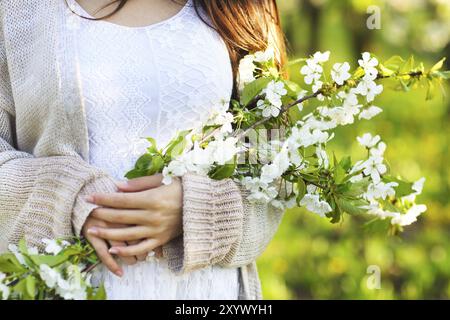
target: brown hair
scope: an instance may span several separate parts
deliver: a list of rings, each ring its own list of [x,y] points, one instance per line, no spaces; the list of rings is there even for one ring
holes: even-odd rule
[[[239,62],[245,55],[251,52],[266,50],[269,45],[275,49],[277,65],[281,71],[286,60],[286,50],[284,38],[281,27],[278,8],[275,0],[193,0],[196,12],[203,21],[218,32],[224,40],[228,48],[233,68],[233,72],[236,79]],[[118,3],[117,7],[110,13],[103,17],[90,19],[97,20],[105,19],[120,11],[129,0],[116,0],[112,3]],[[200,11],[200,7],[206,13],[209,21],[205,20]]]

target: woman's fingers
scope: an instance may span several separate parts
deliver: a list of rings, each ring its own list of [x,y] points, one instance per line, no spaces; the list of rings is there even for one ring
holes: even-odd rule
[[[96,208],[91,214],[92,217],[111,223],[117,224],[130,225],[141,225],[146,224],[150,221],[151,217],[148,212],[141,210],[124,210],[108,208]]]
[[[88,234],[97,237],[107,240],[120,241],[130,241],[148,238],[155,234],[151,227],[137,226],[132,227],[122,228],[109,228],[93,227],[88,229]]]
[[[141,262],[146,261],[146,260],[148,256],[148,254],[141,254],[143,255],[139,255],[135,256],[136,260]],[[139,241],[129,241],[127,242],[128,246],[139,244],[141,241],[141,240]]]
[[[84,197],[86,201],[100,206],[121,209],[139,209],[148,207],[148,202],[146,198],[141,194],[143,193],[120,193],[98,194],[94,194]]]
[[[162,185],[162,181],[163,177],[160,173],[152,176],[142,177],[126,181],[116,182],[117,187],[124,192],[137,192],[159,187]]]
[[[102,239],[95,237],[90,236],[89,235],[88,240],[97,253],[97,255],[103,264],[113,273],[120,277],[124,276],[123,275],[123,271],[113,257],[108,250],[108,246],[106,242]]]
[[[153,250],[161,245],[159,241],[156,239],[147,239],[142,241],[135,245],[130,245],[126,247],[113,247],[109,249],[110,254],[114,254],[122,257],[131,256],[146,255]]]
[[[121,261],[127,265],[133,265],[137,263],[137,257],[119,257]],[[114,241],[109,241],[110,246],[113,247],[126,247],[127,245],[127,243],[126,242]]]

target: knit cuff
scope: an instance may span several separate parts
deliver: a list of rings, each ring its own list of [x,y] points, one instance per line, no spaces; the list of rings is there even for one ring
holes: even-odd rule
[[[96,178],[84,185],[84,186],[79,193],[76,198],[72,216],[72,224],[74,231],[75,236],[80,236],[85,222],[88,217],[92,212],[94,210],[100,206],[86,201],[85,198],[87,196],[96,193],[112,193],[117,192],[117,188],[114,182],[110,177],[106,176],[102,176]]]
[[[162,248],[163,254],[168,260],[170,269],[176,272],[189,272],[210,265],[219,263],[228,255],[234,253],[242,236],[243,214],[243,205],[239,187],[230,179],[218,181],[196,174],[187,174],[182,178],[183,192],[183,235]]]

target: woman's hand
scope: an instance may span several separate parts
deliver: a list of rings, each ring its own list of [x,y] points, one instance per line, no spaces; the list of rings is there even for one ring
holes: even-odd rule
[[[91,216],[96,219],[115,224],[130,225],[129,227],[119,228],[92,226],[87,231],[90,236],[110,241],[128,242],[129,246],[114,246],[109,249],[109,253],[123,257],[146,256],[150,252],[164,245],[182,233],[182,183],[177,179],[170,185],[162,185],[162,175],[155,175],[131,180],[125,183],[118,184],[121,193],[101,194],[93,194],[86,200],[103,207],[94,210]],[[134,241],[139,243],[130,245]]]
[[[120,225],[115,225],[95,218],[90,215],[87,219],[83,227],[82,232],[84,236],[89,242],[95,250],[99,258],[106,267],[112,272],[121,278],[123,275],[123,271],[115,260],[108,251],[109,246],[119,247],[123,247],[127,246],[127,243],[118,241],[110,241],[108,242],[98,237],[92,235],[87,232],[90,228],[95,228],[99,227],[106,228],[112,228],[123,227]],[[138,260],[134,257],[121,257],[121,259],[124,263],[128,265],[134,265]]]

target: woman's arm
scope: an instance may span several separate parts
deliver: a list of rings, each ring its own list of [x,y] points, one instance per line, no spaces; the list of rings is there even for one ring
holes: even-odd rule
[[[283,211],[264,204],[252,204],[247,200],[248,192],[231,180],[216,181],[204,176],[189,174],[183,177],[183,236],[166,245],[163,249],[164,255],[169,261],[170,268],[176,272],[187,272],[210,265],[215,264],[225,267],[239,267],[249,264],[262,254],[276,232],[283,215]]]
[[[73,235],[73,231],[79,235],[86,218],[96,206],[85,201],[83,196],[94,192],[115,192],[116,188],[113,180],[103,172],[89,165],[79,157],[72,156],[36,157],[30,154],[15,149],[15,107],[10,82],[2,30],[0,25],[0,249],[5,250],[7,243],[15,243],[24,237],[29,244],[42,247],[42,238],[48,238],[65,237]]]

